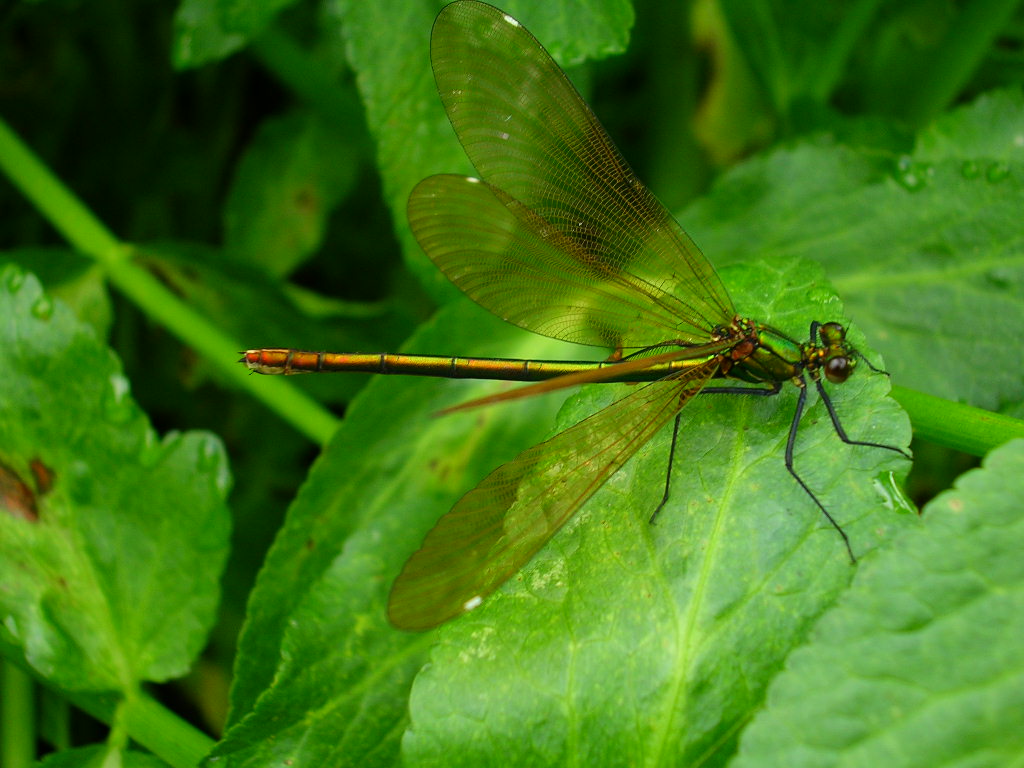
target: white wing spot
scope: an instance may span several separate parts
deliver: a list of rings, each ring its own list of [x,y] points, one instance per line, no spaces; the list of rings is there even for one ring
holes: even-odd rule
[[[483,598],[478,595],[473,597],[466,601],[463,605],[463,609],[466,611],[470,611],[476,608],[483,602]]]
[[[519,22],[514,18],[507,14],[503,14],[503,19],[508,23],[515,27],[521,26]]]
[[[474,177],[466,177],[466,181],[470,183],[477,184],[481,183],[481,179]]]

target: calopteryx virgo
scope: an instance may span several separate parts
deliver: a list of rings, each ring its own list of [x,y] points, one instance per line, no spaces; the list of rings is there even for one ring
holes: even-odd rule
[[[535,384],[466,404],[476,406],[591,382],[644,381],[628,395],[494,470],[438,521],[392,585],[387,614],[395,627],[424,630],[470,610],[521,568],[611,475],[674,418],[673,453],[682,409],[698,393],[773,395],[789,380],[800,390],[785,449],[786,468],[841,536],[851,559],[855,557],[846,534],[793,467],[793,447],[811,381],[824,402],[839,438],[847,443],[904,452],[896,447],[849,439],[821,381],[841,383],[852,374],[861,355],[847,342],[845,328],[836,322],[812,323],[806,343],[738,314],[716,272],[687,234],[633,173],[580,95],[538,41],[510,15],[475,0],[458,0],[443,8],[433,26],[430,52],[437,87],[452,126],[480,178],[437,174],[418,183],[408,199],[408,221],[421,247],[446,276],[476,302],[510,323],[553,338],[615,350],[612,360],[596,363],[469,359],[418,355],[342,354],[279,349],[249,350],[241,361],[259,373],[355,371],[528,381]],[[734,378],[736,386],[707,387],[711,378]]]

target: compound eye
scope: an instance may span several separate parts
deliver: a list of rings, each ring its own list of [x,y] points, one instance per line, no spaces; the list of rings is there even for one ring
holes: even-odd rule
[[[842,342],[845,338],[845,328],[840,324],[836,322],[829,322],[824,324],[820,327],[819,334],[824,344],[828,345]]]
[[[849,377],[852,372],[853,366],[850,359],[845,356],[836,356],[827,360],[825,367],[825,375],[827,380],[836,384],[845,382]]]

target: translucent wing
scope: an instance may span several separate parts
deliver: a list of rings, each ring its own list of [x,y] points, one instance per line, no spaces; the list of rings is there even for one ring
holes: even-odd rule
[[[714,358],[703,365],[644,386],[556,436],[525,451],[490,474],[443,516],[427,535],[420,549],[410,557],[391,589],[388,608],[389,619],[397,627],[413,631],[431,628],[474,607],[523,566],[554,534],[589,497],[697,393],[719,365]]]
[[[713,323],[709,320],[698,330],[682,320],[689,310],[680,300],[624,271],[608,268],[608,261],[592,258],[576,243],[504,193],[482,181],[454,175],[436,175],[419,182],[409,198],[408,213],[410,225],[420,245],[447,277],[475,301],[505,320],[534,332],[568,341],[605,347],[639,348],[678,338],[692,343],[707,342]]]
[[[586,104],[537,40],[517,22],[491,6],[465,0],[444,7],[432,30],[431,57],[438,90],[459,139],[489,189],[459,190],[460,202],[446,202],[438,193],[456,185],[453,181],[426,180],[414,192],[409,204],[414,233],[429,236],[423,248],[461,289],[491,311],[530,330],[586,343],[606,344],[609,325],[625,348],[650,345],[653,333],[642,329],[647,319],[660,329],[670,321],[674,330],[668,337],[693,342],[707,339],[711,326],[729,323],[734,313],[730,299],[713,269],[679,225],[632,172]],[[509,234],[513,245],[544,243],[541,249],[503,248],[497,235],[482,247],[459,234],[455,225],[480,214],[504,217],[495,227]],[[443,233],[463,244],[435,255],[433,249]],[[593,317],[610,295],[617,299],[616,316]],[[557,309],[567,305],[584,310],[559,322],[553,319]],[[626,305],[634,309],[631,323],[621,319]],[[484,290],[497,283],[509,286],[503,291]]]

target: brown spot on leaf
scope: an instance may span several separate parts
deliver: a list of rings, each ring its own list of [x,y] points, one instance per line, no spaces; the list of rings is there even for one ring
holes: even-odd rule
[[[4,464],[0,463],[0,506],[13,516],[19,518],[33,522],[37,521],[39,516],[36,504],[35,495],[29,487],[14,470]]]
[[[55,477],[55,473],[51,468],[47,466],[37,457],[30,460],[30,469],[35,479],[36,488],[39,495],[46,495],[52,488]]]

